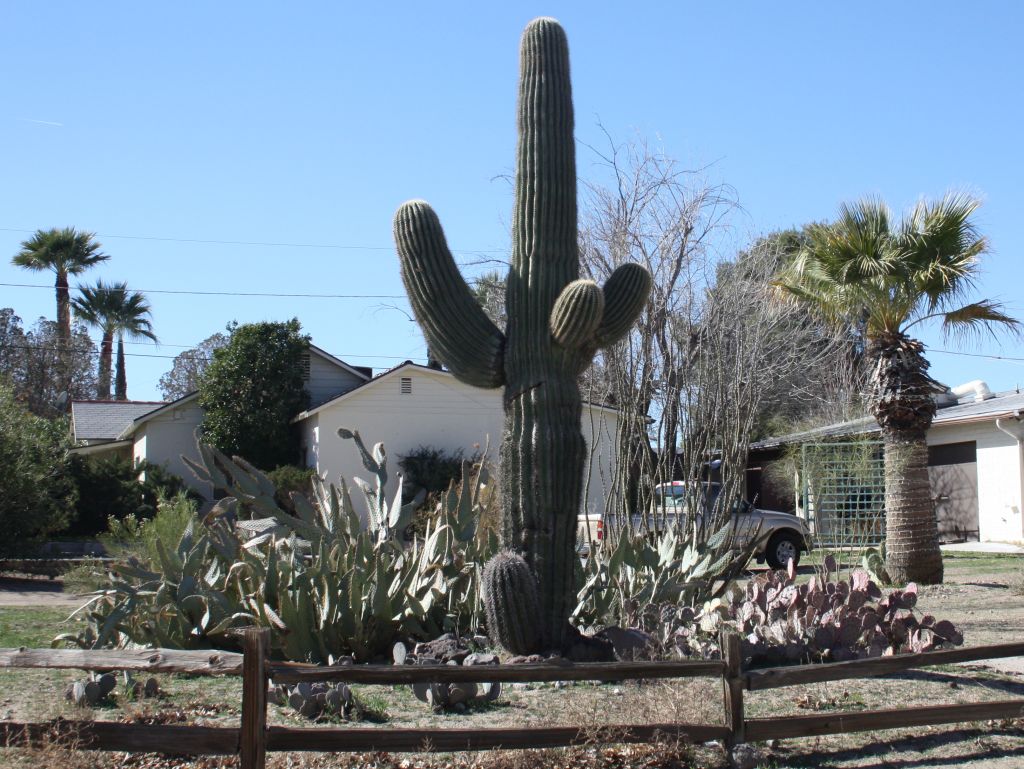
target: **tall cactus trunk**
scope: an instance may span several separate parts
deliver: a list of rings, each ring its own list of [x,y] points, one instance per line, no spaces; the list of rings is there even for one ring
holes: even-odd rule
[[[645,304],[650,287],[650,275],[639,265],[624,265],[613,272],[603,288],[578,277],[576,178],[568,47],[564,31],[555,20],[541,18],[529,23],[522,38],[512,262],[507,279],[507,327],[503,333],[490,321],[459,274],[434,211],[421,200],[402,205],[395,216],[395,235],[406,289],[431,351],[463,382],[478,387],[504,387],[505,431],[500,449],[503,502],[502,540],[513,567],[485,569],[484,580],[493,637],[511,651],[557,650],[583,657],[595,653],[568,623],[575,601],[575,545],[577,513],[581,504],[586,447],[581,428],[582,403],[577,381],[598,348],[610,345],[626,334]],[[505,601],[517,593],[505,579],[520,584],[531,575],[537,584],[538,602]],[[539,615],[524,620],[531,610]]]
[[[521,49],[515,206],[511,267],[507,280],[506,308],[510,320],[505,351],[505,427],[501,456],[502,487],[505,510],[503,525],[504,544],[522,555],[544,587],[540,594],[542,644],[547,649],[562,648],[575,597],[573,552],[587,450],[581,430],[581,399],[577,383],[578,364],[576,351],[559,348],[550,335],[549,318],[562,288],[578,278],[576,178],[572,104],[567,40],[560,26],[549,20],[538,20],[525,31]]]

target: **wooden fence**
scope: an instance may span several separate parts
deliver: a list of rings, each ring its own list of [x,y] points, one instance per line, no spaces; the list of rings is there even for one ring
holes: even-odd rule
[[[663,738],[700,742],[720,739],[728,745],[745,742],[1024,716],[1024,699],[817,715],[746,719],[744,712],[744,692],[827,681],[870,677],[929,666],[1024,655],[1024,642],[836,663],[743,670],[738,635],[723,636],[724,660],[473,666],[421,666],[357,665],[327,667],[269,661],[269,630],[252,628],[243,632],[243,654],[212,651],[0,649],[0,668],[52,668],[243,676],[242,716],[239,727],[156,725],[61,720],[43,723],[0,722],[0,745],[25,746],[63,738],[80,749],[201,755],[240,754],[242,769],[263,769],[267,751],[364,751],[417,752],[556,747],[595,742],[651,742]],[[292,728],[267,725],[267,684],[324,681],[385,685],[469,682],[616,681],[710,676],[723,684],[724,725],[681,723],[609,725],[596,729],[573,726],[507,728],[437,729],[333,727]]]

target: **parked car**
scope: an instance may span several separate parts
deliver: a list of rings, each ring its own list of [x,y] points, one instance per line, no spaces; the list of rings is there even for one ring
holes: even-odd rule
[[[798,564],[802,553],[810,550],[812,546],[811,534],[804,521],[791,513],[761,509],[741,500],[735,509],[736,540],[739,545],[746,546],[756,538],[754,556],[758,563],[766,562],[772,569],[785,568],[790,559]],[[656,485],[654,492],[654,503],[647,522],[648,528],[656,532],[672,526],[683,526],[687,521],[688,512],[686,502],[688,487],[683,480]],[[617,526],[615,516],[602,517],[597,514],[580,514],[578,521],[578,550],[583,557],[587,554],[591,543],[598,544],[603,543],[606,527]],[[710,509],[721,491],[721,485],[716,483],[703,483],[704,509]],[[629,523],[634,531],[642,530],[644,523],[640,515],[634,515]]]

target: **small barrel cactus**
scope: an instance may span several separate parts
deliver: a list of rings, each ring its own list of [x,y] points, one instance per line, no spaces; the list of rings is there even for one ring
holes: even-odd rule
[[[586,445],[581,429],[582,401],[577,381],[598,349],[615,343],[627,333],[646,303],[651,284],[650,274],[640,265],[624,264],[614,271],[603,286],[579,278],[574,125],[566,34],[556,20],[542,17],[529,23],[522,37],[518,119],[518,143],[511,261],[506,293],[507,325],[502,331],[488,318],[461,276],[449,250],[437,215],[423,200],[402,204],[395,216],[394,231],[406,291],[430,349],[463,383],[482,388],[504,387],[505,426],[501,450],[502,544],[523,556],[537,582],[538,605],[528,617],[506,615],[501,624],[521,623],[524,632],[540,636],[528,646],[551,650],[570,649],[580,639],[568,620],[576,602],[575,567],[576,521],[582,495]]]
[[[517,655],[530,655],[541,651],[541,635],[535,621],[539,611],[539,599],[537,593],[537,582],[527,562],[515,552],[505,551],[495,555],[487,564],[482,575],[483,596],[488,629],[492,638],[508,651]]]

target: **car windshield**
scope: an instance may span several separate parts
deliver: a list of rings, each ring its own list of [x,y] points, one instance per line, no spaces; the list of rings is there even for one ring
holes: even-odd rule
[[[656,506],[673,507],[680,507],[685,506],[688,493],[691,497],[698,492],[697,484],[680,481],[669,483],[659,484],[654,491],[654,501]],[[708,508],[713,505],[721,490],[721,485],[717,483],[701,482],[705,498],[705,504]]]
[[[671,483],[659,484],[654,490],[654,501],[655,507],[673,512],[686,510],[688,492],[696,492],[696,484],[677,481]],[[721,484],[704,482],[701,485],[705,494],[704,505],[705,510],[711,509],[715,504],[721,492]],[[749,502],[743,499],[737,499],[732,502],[731,515],[741,515],[751,513],[754,508]]]

